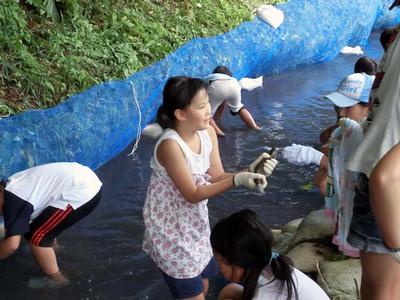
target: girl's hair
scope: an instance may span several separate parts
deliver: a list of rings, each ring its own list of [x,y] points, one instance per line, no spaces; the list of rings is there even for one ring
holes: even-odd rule
[[[271,269],[275,278],[282,282],[281,289],[286,286],[288,295],[287,300],[292,299],[294,293],[296,299],[298,299],[298,292],[294,281],[292,277],[293,265],[292,261],[285,256],[280,255],[276,258],[271,259],[272,253],[271,247],[273,242],[273,236],[271,230],[258,219],[256,213],[250,210],[241,210],[224,219],[220,220],[213,228],[210,237],[213,250],[224,258],[228,264],[237,266],[245,270],[242,282],[244,287],[243,292],[243,300],[249,300],[253,298],[257,285],[259,277],[264,268],[268,265],[271,260]]]
[[[356,64],[355,62],[354,71],[356,73],[365,73],[369,75],[375,75],[377,68],[377,63],[374,59],[364,56],[357,60]]]
[[[224,66],[217,66],[213,71],[213,73],[218,73],[227,75],[232,77],[232,74],[228,68]]]
[[[198,92],[202,90],[206,90],[206,84],[202,80],[198,78],[194,78],[183,76],[178,76],[169,78],[166,83],[163,92],[163,103],[159,108],[157,112],[157,121],[163,129],[170,128],[174,128],[176,119],[174,114],[175,110],[180,109],[184,109],[189,106],[193,98]]]

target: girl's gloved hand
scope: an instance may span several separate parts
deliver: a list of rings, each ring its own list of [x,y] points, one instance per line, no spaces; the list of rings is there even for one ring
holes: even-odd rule
[[[263,190],[266,188],[267,184],[266,178],[264,175],[256,173],[246,172],[241,172],[236,174],[235,175],[233,179],[234,185],[235,186],[243,186],[250,189],[256,189]]]
[[[262,172],[266,177],[270,176],[278,163],[277,159],[271,158],[270,160],[270,156],[269,154],[264,152],[253,162],[249,165],[249,171],[253,173],[261,173],[260,170],[262,170]],[[262,165],[259,164],[263,163],[262,164]]]
[[[291,144],[293,145],[283,148],[282,153],[284,159],[293,164],[298,165],[306,165],[313,164],[320,165],[321,160],[324,155],[323,153],[309,146],[305,146],[296,144]]]

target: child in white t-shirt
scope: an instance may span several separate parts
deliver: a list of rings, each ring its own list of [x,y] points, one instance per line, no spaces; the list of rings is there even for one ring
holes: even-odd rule
[[[252,210],[243,210],[233,214],[226,218],[221,220],[213,227],[210,238],[215,257],[225,278],[232,283],[223,288],[218,299],[245,300],[288,300],[292,299],[305,300],[329,300],[328,296],[311,278],[295,268],[289,258],[272,251],[273,235],[270,229],[261,222]]]
[[[59,163],[51,163],[34,167],[17,173],[0,183],[0,213],[4,218],[5,235],[4,240],[0,241],[0,259],[7,258],[19,247],[22,235],[29,242],[33,254],[41,268],[47,277],[57,283],[64,284],[69,283],[59,269],[55,253],[52,247],[55,238],[65,230],[90,213],[97,205],[101,197],[101,182],[93,171],[87,167],[77,163],[61,162]]]

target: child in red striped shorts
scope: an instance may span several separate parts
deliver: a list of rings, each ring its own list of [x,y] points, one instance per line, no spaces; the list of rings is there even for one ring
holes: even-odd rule
[[[0,260],[10,256],[19,246],[22,236],[29,242],[33,254],[46,276],[57,283],[65,284],[69,282],[60,271],[52,244],[57,236],[66,229],[90,213],[97,205],[101,197],[101,182],[93,171],[87,167],[76,163],[53,163],[37,166],[17,173],[0,183],[0,214],[3,214],[4,219],[5,235],[4,240],[0,241]]]

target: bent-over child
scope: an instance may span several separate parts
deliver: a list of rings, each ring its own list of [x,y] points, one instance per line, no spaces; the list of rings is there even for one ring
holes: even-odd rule
[[[87,167],[76,163],[60,162],[41,165],[16,173],[0,183],[0,213],[4,215],[5,238],[0,243],[0,259],[8,258],[19,247],[22,235],[28,241],[33,254],[45,275],[56,283],[65,284],[69,282],[60,271],[54,250],[52,246],[55,238],[68,228],[89,214],[97,205],[101,197],[101,182],[93,171]]]
[[[223,136],[225,135],[216,123],[221,119],[226,103],[227,102],[232,116],[238,115],[247,126],[253,129],[260,129],[250,112],[247,110],[242,102],[241,93],[241,87],[236,78],[232,77],[232,74],[228,68],[224,66],[218,66],[212,71],[214,72],[203,79],[209,84],[207,88],[211,107],[212,118],[210,120],[210,124],[215,130],[217,134]]]

